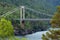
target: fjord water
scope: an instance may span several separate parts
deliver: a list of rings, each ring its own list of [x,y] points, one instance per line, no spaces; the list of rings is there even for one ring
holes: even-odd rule
[[[19,38],[27,38],[27,40],[42,40],[41,36],[42,38],[42,34],[44,34],[48,31],[41,31],[39,32],[38,32],[31,34],[23,36],[16,36]]]

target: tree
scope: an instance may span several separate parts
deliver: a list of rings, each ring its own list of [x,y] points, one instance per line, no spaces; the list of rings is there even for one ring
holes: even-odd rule
[[[46,35],[43,34],[42,39],[43,40],[51,40],[49,39],[54,40],[60,40],[60,29],[59,31],[60,25],[60,6],[58,6],[57,9],[57,11],[56,11],[54,16],[53,16],[51,21],[50,21],[52,28],[52,29],[48,31],[50,32],[46,32]]]
[[[0,40],[28,40],[25,38],[21,38],[23,39],[16,37],[15,38],[14,31],[13,27],[10,21],[5,19],[6,18],[1,18],[0,21]]]
[[[3,39],[7,37],[10,37],[14,35],[14,32],[13,27],[10,21],[3,18],[1,18],[0,23],[0,38],[4,38]]]

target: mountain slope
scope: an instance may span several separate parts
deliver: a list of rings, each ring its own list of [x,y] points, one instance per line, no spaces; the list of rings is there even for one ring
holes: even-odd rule
[[[42,12],[46,12],[52,14],[55,10],[57,8],[54,8],[58,5],[60,5],[60,0],[0,0],[0,2],[4,2],[3,3],[5,2],[11,4],[13,4],[17,6],[21,5],[25,5],[26,6],[34,9],[39,11],[44,10],[46,10]]]

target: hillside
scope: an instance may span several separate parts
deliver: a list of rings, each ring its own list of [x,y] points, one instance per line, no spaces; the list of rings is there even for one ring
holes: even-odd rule
[[[25,6],[33,9],[43,13],[42,13],[49,14],[53,15],[56,9],[56,6],[60,5],[60,0],[0,0],[0,15],[2,15],[5,14],[7,12],[13,10],[14,8],[19,7],[19,6],[24,5]],[[17,34],[19,34],[19,33],[22,34],[22,33],[25,33],[25,34],[31,34],[31,33],[37,32],[37,31],[44,31],[44,30],[47,30],[50,27],[50,20],[49,21],[25,21],[25,29],[23,30],[20,28],[20,20],[13,20],[13,18],[17,19],[17,18],[20,18],[19,9],[17,11],[10,15],[7,16],[6,19],[10,20],[12,22],[12,24],[16,30],[16,27],[18,27],[17,30],[19,32]],[[37,13],[36,14],[35,13],[27,10],[26,10],[26,18],[29,18],[29,17],[32,18],[33,17],[33,18],[51,18],[51,17],[44,15],[41,14],[41,15]],[[23,31],[23,32],[22,32]]]
[[[29,7],[40,11],[44,10],[46,10],[42,12],[47,12],[51,14],[55,11],[57,5],[60,5],[60,0],[0,0],[0,2],[4,2],[3,3],[5,2],[11,4],[13,4],[17,6],[22,5],[28,6]]]

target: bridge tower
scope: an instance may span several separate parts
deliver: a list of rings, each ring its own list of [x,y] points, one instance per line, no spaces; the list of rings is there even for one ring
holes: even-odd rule
[[[22,25],[20,25],[23,30],[24,28],[24,24],[25,26],[24,22],[25,16],[25,8],[26,7],[22,6],[20,8],[20,24]]]

